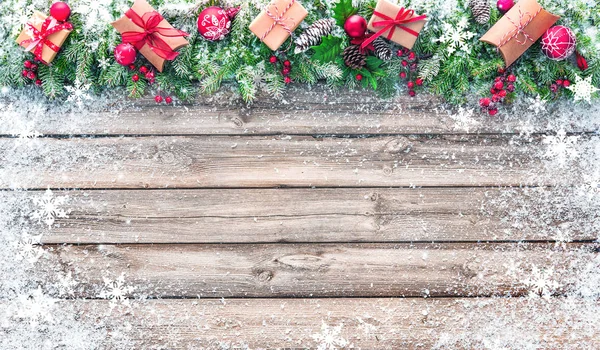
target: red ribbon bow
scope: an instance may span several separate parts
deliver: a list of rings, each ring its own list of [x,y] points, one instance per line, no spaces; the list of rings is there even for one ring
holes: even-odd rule
[[[49,36],[60,31],[65,29],[70,30],[73,28],[71,23],[66,22],[59,24],[57,22],[53,17],[49,16],[44,21],[40,30],[30,23],[27,24],[31,30],[33,35],[30,39],[22,40],[21,45],[26,47],[27,52],[35,48],[34,53],[36,59],[44,64],[48,65],[48,62],[44,61],[42,56],[44,45],[48,47],[55,52],[59,51],[61,48],[48,39]]]
[[[390,41],[397,27],[417,37],[419,33],[405,26],[405,24],[421,21],[426,19],[426,15],[422,15],[411,18],[414,14],[414,10],[406,10],[405,8],[401,8],[394,19],[393,18],[377,11],[374,11],[374,16],[376,16],[384,19],[385,20],[372,22],[374,27],[384,27],[362,43],[360,48],[364,50],[368,46],[376,39],[381,36],[387,31],[390,30],[386,38]]]
[[[146,43],[153,52],[162,58],[168,60],[172,60],[176,58],[179,53],[173,50],[169,44],[159,36],[169,37],[188,36],[189,34],[175,28],[157,27],[164,18],[157,11],[147,12],[141,17],[134,10],[130,9],[124,14],[136,25],[142,29],[142,31],[130,31],[122,33],[122,40],[135,46],[139,51]]]
[[[360,52],[363,54],[367,54],[368,51],[375,51],[375,46],[371,43],[368,44],[363,47],[362,44],[367,40],[375,34],[373,33],[368,33],[364,36],[359,38],[355,38],[351,40],[351,44],[354,45],[360,45]]]

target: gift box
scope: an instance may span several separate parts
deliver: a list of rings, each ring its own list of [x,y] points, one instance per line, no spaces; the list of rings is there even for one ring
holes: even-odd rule
[[[68,23],[57,22],[55,19],[40,12],[35,11],[16,40],[18,44],[34,54],[38,60],[45,64],[51,63],[56,56],[58,52],[72,30],[72,25]]]
[[[379,0],[375,8],[373,15],[370,19],[368,25],[369,30],[376,33],[374,37],[384,37],[411,50],[417,39],[420,32],[423,28],[426,22],[426,15],[416,15],[413,10],[406,9],[400,6],[391,3],[385,0]]]
[[[301,23],[308,13],[304,7],[298,2],[294,0],[274,0],[256,17],[248,28],[267,45],[273,51],[277,50]]]
[[[173,60],[178,54],[175,50],[190,44],[185,38],[188,34],[173,27],[153,8],[144,0],[135,0],[133,6],[128,10],[124,16],[112,23],[113,27],[122,34],[122,40],[135,46],[138,51],[160,72],[162,72],[166,60]]]
[[[520,0],[479,40],[496,46],[501,53],[507,67],[513,63],[530,47],[542,36],[544,32],[552,26],[560,17],[550,13],[543,9],[539,3],[535,0]]]

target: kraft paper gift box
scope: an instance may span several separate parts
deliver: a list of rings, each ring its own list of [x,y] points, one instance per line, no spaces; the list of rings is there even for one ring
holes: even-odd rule
[[[274,0],[256,17],[248,28],[267,45],[271,50],[276,51],[285,41],[290,35],[302,22],[308,13],[304,7],[298,2],[294,0]]]
[[[404,17],[405,24],[387,26],[389,29],[385,30],[381,36],[388,39],[409,49],[412,49],[418,37],[418,33],[422,30],[426,23],[425,16],[415,14],[413,11],[391,3],[385,0],[379,0],[375,8],[373,16],[369,19],[368,28],[369,30],[376,33],[386,28],[385,26],[376,26],[377,22],[388,21],[399,17]]]
[[[164,64],[167,59],[162,57],[155,52],[160,50],[152,49],[149,44],[145,43],[142,47],[138,47],[134,45],[145,58],[160,72],[164,69]],[[158,40],[165,42],[170,50],[174,51],[190,43],[183,37],[188,35],[182,32],[177,35],[164,35],[159,32],[154,33]],[[144,32],[144,28],[139,26],[131,19],[125,15],[112,23],[112,26],[123,35],[123,33],[140,32]],[[136,0],[130,9],[142,18],[145,15],[156,11],[153,7],[149,5],[147,1],[143,0]],[[167,32],[178,31],[163,18],[155,27]]]
[[[44,23],[49,16],[47,16],[40,12],[35,11],[25,27],[15,41],[20,45],[26,48],[30,45],[25,42],[31,39],[33,34],[28,24],[30,24],[39,31],[41,30]],[[59,48],[63,45],[69,34],[71,33],[72,29],[63,29],[52,34],[48,35],[46,39]],[[49,47],[46,43],[44,45],[41,52],[42,62],[46,64],[51,63],[56,56],[58,52]],[[64,24],[66,27],[71,28],[71,25],[67,23],[55,22],[58,25]],[[33,53],[37,47],[33,47],[28,50]]]
[[[542,36],[544,32],[557,22],[560,17],[550,13],[543,9],[539,3],[535,0],[520,0],[479,40],[489,43],[497,47],[503,57],[507,68],[513,63],[530,47]]]

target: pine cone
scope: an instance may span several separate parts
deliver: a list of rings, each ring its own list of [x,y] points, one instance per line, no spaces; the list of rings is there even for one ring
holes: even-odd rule
[[[490,18],[490,11],[491,13],[490,7],[489,0],[469,0],[468,5],[472,12],[473,16],[478,23],[483,24],[487,23]]]
[[[343,58],[346,65],[351,68],[356,69],[360,69],[366,65],[366,55],[361,52],[360,46],[356,45],[351,45],[346,48],[343,53]]]
[[[334,19],[331,18],[327,19],[322,19],[315,22],[306,29],[295,41],[296,46],[294,52],[296,54],[306,51],[311,47],[315,46],[320,44],[323,36],[330,34],[333,29],[334,24],[336,23]]]
[[[391,59],[392,57],[392,51],[390,47],[385,40],[380,37],[376,38],[372,43],[375,49],[374,52],[375,56],[382,60],[386,61]]]

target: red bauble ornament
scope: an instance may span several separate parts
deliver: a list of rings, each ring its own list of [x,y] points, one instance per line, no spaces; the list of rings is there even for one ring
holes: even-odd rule
[[[290,77],[288,76],[287,75],[284,79],[285,84],[290,84],[292,81]]]
[[[355,77],[357,81],[361,81],[363,78],[364,77],[360,74],[357,74]]]
[[[219,7],[212,6],[203,10],[199,15],[197,25],[199,33],[206,39],[210,41],[218,41],[224,39],[227,34],[229,34],[231,26],[231,18],[228,16],[226,11]]]
[[[503,14],[504,14],[510,10],[515,4],[513,0],[498,0],[497,3],[497,7],[499,11]]]
[[[124,66],[128,66],[132,64],[136,59],[137,52],[134,46],[128,43],[121,43],[115,47],[114,51],[114,55],[116,62]]]
[[[168,96],[165,98],[165,102],[168,104],[171,104],[173,100],[172,99],[170,96]]]
[[[269,62],[273,64],[277,63],[278,60],[276,56],[272,56],[269,58]]]
[[[573,32],[569,28],[559,25],[549,28],[543,35],[541,41],[541,51],[549,58],[557,61],[566,59],[574,53],[576,46],[576,38]]]
[[[136,82],[139,81],[139,76],[136,74],[135,74],[131,77],[132,81]]]
[[[70,7],[64,2],[59,1],[51,5],[50,10],[50,15],[58,21],[63,22],[67,20],[70,15],[71,11]]]
[[[362,17],[358,15],[352,15],[345,21],[344,25],[344,29],[348,36],[352,38],[363,38],[367,29],[367,21]]]
[[[154,97],[156,103],[161,103],[163,100],[162,96],[158,95],[156,95],[155,98]]]

